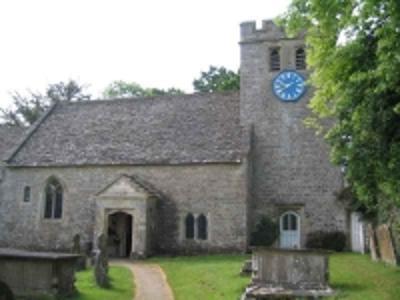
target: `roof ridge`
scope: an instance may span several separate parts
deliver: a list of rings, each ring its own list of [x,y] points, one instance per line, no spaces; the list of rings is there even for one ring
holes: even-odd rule
[[[92,100],[82,101],[67,101],[59,103],[65,105],[87,105],[101,103],[105,103],[103,104],[109,103],[122,102],[137,101],[160,100],[165,100],[173,98],[203,98],[206,96],[228,96],[240,93],[237,91],[222,91],[220,92],[215,92],[209,93],[205,92],[197,93],[190,93],[171,95],[164,95],[148,96],[136,97],[114,98],[100,98]]]

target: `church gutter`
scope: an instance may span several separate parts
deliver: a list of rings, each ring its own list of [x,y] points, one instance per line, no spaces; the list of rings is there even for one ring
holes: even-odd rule
[[[71,168],[98,167],[116,167],[127,166],[125,167],[134,166],[177,166],[200,165],[221,165],[225,164],[234,165],[239,165],[244,161],[241,159],[236,159],[238,160],[222,161],[186,162],[184,162],[156,163],[158,162],[150,163],[145,162],[141,163],[119,163],[111,164],[113,163],[105,164],[94,163],[78,164],[48,164],[26,165],[23,164],[19,165],[8,164],[7,167],[15,169],[22,168],[63,168],[67,167]]]

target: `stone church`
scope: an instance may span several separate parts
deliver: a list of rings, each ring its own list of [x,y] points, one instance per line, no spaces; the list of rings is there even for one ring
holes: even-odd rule
[[[304,247],[308,233],[316,230],[348,232],[347,212],[335,196],[343,184],[340,170],[329,163],[328,149],[320,137],[304,126],[303,120],[309,114],[308,103],[313,91],[305,82],[309,73],[305,64],[304,37],[288,38],[272,21],[264,21],[260,29],[252,22],[241,23],[240,92],[216,93],[63,103],[56,104],[33,126],[24,132],[5,126],[0,129],[1,172],[0,193],[0,246],[41,250],[71,250],[74,235],[80,234],[82,246],[95,247],[96,237],[102,233],[107,234],[110,256],[146,256],[153,253],[178,253],[244,251],[248,248],[250,234],[261,216],[269,216],[279,223],[280,236],[276,246],[285,247]]]

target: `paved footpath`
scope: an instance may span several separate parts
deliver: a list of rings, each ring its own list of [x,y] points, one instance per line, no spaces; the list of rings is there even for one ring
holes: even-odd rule
[[[171,289],[166,279],[166,277],[162,269],[156,264],[149,264],[135,261],[127,260],[115,260],[110,263],[114,265],[124,266],[130,269],[134,276],[135,291],[135,295],[133,300],[174,300],[173,294]]]

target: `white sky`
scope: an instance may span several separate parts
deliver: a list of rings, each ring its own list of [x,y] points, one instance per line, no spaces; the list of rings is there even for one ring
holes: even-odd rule
[[[47,84],[73,79],[90,86],[89,91],[97,98],[106,85],[114,80],[134,81],[145,87],[157,87],[161,88],[178,87],[188,92],[192,92],[192,80],[211,65],[224,66],[234,70],[239,69],[239,24],[244,21],[273,18],[284,12],[290,0],[204,0],[198,1],[182,0],[0,0],[0,107],[7,107],[10,102],[9,92],[13,90],[24,91],[28,89],[35,91],[43,91]]]

